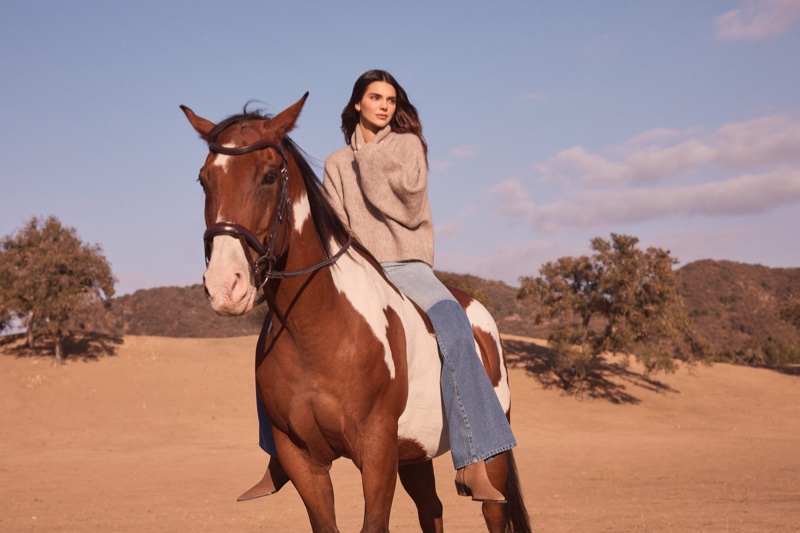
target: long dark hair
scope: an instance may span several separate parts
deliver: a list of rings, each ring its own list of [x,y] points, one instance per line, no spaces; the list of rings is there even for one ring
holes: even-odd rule
[[[358,78],[354,85],[351,96],[341,115],[341,129],[344,135],[346,144],[350,144],[352,136],[360,120],[360,114],[355,108],[355,104],[361,101],[369,85],[376,81],[382,81],[392,85],[396,92],[396,110],[390,124],[392,131],[399,133],[412,133],[420,139],[427,161],[428,148],[422,132],[422,125],[417,110],[410,102],[406,92],[391,74],[383,70],[368,70]]]

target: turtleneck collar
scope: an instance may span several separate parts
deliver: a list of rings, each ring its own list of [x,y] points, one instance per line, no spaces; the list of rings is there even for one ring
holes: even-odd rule
[[[367,144],[365,141],[359,125],[357,125],[354,132],[351,137],[351,142],[350,144],[354,151],[358,151],[363,145]],[[378,132],[370,143],[378,143],[384,139],[391,131],[391,125],[389,124]]]

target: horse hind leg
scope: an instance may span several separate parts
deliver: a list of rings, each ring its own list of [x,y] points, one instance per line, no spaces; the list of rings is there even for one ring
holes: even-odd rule
[[[423,533],[443,533],[443,507],[436,492],[434,471],[432,461],[402,465],[397,469],[402,486],[409,495],[417,508],[420,526]]]

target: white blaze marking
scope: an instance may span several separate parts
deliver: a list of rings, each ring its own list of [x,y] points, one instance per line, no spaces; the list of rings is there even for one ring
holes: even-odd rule
[[[294,229],[297,234],[301,233],[303,225],[311,217],[310,206],[307,195],[303,194],[297,201],[293,203],[292,212],[294,216]]]
[[[219,167],[223,168],[223,171],[227,171],[227,167],[232,157],[224,154],[215,154],[213,165]],[[227,143],[221,146],[228,148],[232,148],[235,147],[235,144],[231,143]]]

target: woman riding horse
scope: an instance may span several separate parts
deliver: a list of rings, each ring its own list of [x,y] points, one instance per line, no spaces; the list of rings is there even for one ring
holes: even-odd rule
[[[405,91],[390,73],[380,70],[370,70],[359,77],[341,117],[346,146],[330,155],[325,162],[324,191],[338,215],[380,263],[388,278],[426,313],[435,330],[443,367],[440,383],[447,419],[458,493],[479,501],[505,502],[505,497],[489,482],[484,463],[516,445],[512,431],[476,351],[472,328],[465,312],[450,292],[435,276],[433,270],[434,233],[427,191],[427,148],[417,110],[410,102]],[[272,457],[263,479],[238,499],[245,500],[275,493],[289,480],[275,456],[268,419],[260,406],[261,445]]]
[[[443,526],[441,502],[436,493],[432,459],[446,453],[454,441],[456,461],[467,462],[456,475],[460,492],[485,501],[481,509],[490,532],[529,533],[530,527],[512,451],[513,437],[503,444],[491,443],[498,426],[502,428],[511,407],[508,379],[497,327],[484,306],[461,291],[452,292],[473,327],[471,340],[452,341],[449,328],[437,325],[447,360],[441,360],[432,322],[460,322],[449,310],[456,304],[418,276],[429,281],[431,256],[406,253],[403,242],[421,228],[409,227],[407,236],[389,222],[383,222],[403,255],[387,257],[374,241],[375,253],[396,265],[385,268],[352,234],[361,232],[368,242],[376,223],[360,229],[349,194],[358,192],[371,164],[386,165],[382,175],[393,194],[404,192],[394,178],[398,165],[409,157],[418,162],[416,179],[425,180],[426,164],[421,135],[403,132],[402,108],[407,110],[403,89],[365,75],[363,87],[354,89],[353,108],[359,113],[343,152],[351,151],[352,174],[335,174],[335,155],[328,159],[326,183],[331,186],[339,179],[339,190],[326,193],[301,151],[289,138],[308,94],[273,118],[246,111],[215,124],[182,107],[190,123],[209,147],[198,179],[205,193],[206,255],[205,288],[212,308],[221,315],[243,315],[264,299],[270,308],[256,347],[255,369],[259,407],[271,423],[277,457],[265,476],[273,491],[290,478],[302,499],[314,532],[338,532],[330,470],[334,460],[346,456],[360,470],[364,503],[363,533],[387,532],[397,479],[415,503],[422,532],[440,532]],[[494,393],[500,410],[484,421],[479,414]],[[420,305],[401,292],[406,277],[414,280],[412,288],[404,288]],[[420,216],[430,222],[425,192]],[[487,384],[489,392],[476,400],[472,393]],[[382,100],[370,115],[368,99]],[[486,436],[490,439],[489,452],[480,448]],[[422,296],[414,291],[423,282]],[[478,403],[478,416],[470,410]],[[471,375],[460,372],[472,368]]]

